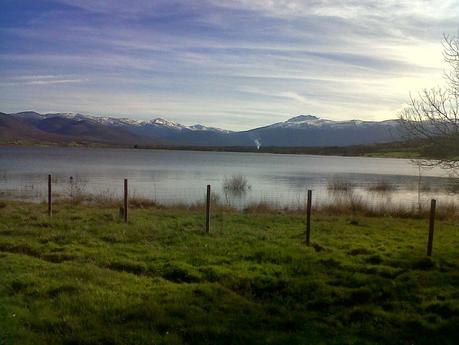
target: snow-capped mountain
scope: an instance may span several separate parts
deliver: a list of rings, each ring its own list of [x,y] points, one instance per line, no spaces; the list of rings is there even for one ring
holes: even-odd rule
[[[287,121],[276,123],[267,127],[278,128],[302,128],[310,126],[320,126],[330,124],[335,122],[333,121],[324,119],[320,119],[319,117],[311,115],[301,115],[288,119]]]
[[[234,131],[213,127],[209,127],[198,124],[194,124],[196,125],[189,126],[188,128],[195,131],[208,131],[220,133],[231,133]]]
[[[338,121],[323,119],[313,115],[299,115],[288,120],[248,131],[247,132],[254,143],[264,146],[294,146],[298,147],[307,146],[343,146],[378,143],[395,141],[400,139],[399,123],[398,120],[388,120],[379,122],[375,121],[364,121],[360,120]]]
[[[338,121],[323,119],[313,115],[299,115],[282,122],[246,131],[234,132],[219,128],[203,126],[199,124],[188,126],[159,117],[149,120],[138,120],[126,118],[105,117],[75,113],[52,113],[42,114],[29,111],[9,115],[36,130],[57,135],[96,141],[100,140],[133,143],[146,144],[144,143],[171,145],[214,146],[299,146],[341,146],[387,142],[394,141],[400,139],[399,124],[397,120],[378,121],[364,121],[360,120]]]
[[[346,121],[337,121],[322,119],[316,116],[312,115],[301,115],[291,118],[284,122],[279,122],[267,127],[278,128],[295,128],[299,129],[311,127],[330,127],[334,128],[347,127],[367,126],[371,126],[384,123],[382,124],[393,126],[398,126],[398,120],[388,120],[379,122],[375,121],[350,120]]]
[[[208,131],[225,133],[229,133],[233,131],[213,127],[209,127],[198,124],[190,126],[186,126],[176,122],[167,120],[160,117],[149,120],[138,120],[127,118],[121,118],[87,115],[76,113],[50,113],[42,114],[35,112],[30,111],[14,114],[14,115],[22,118],[37,119],[44,119],[56,117],[60,117],[69,119],[93,121],[102,125],[115,126],[140,126],[151,125],[173,129],[180,131],[184,130],[203,131]]]

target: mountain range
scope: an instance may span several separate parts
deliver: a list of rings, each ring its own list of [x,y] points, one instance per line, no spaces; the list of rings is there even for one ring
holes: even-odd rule
[[[125,118],[103,117],[71,113],[52,113],[42,114],[31,111],[10,114],[0,113],[0,144],[31,144],[35,143],[54,144],[95,144],[113,146],[165,147],[170,146],[234,146],[247,147],[251,146],[292,147],[344,146],[390,142],[400,140],[399,120],[373,121],[350,120],[346,121],[335,121],[323,119],[312,115],[300,115],[283,122],[244,131],[233,131],[200,125],[187,126],[160,118],[144,121]]]

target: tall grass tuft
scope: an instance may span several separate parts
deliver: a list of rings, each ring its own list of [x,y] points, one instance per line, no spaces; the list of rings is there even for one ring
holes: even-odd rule
[[[66,196],[69,198],[72,203],[76,204],[80,204],[84,201],[87,183],[87,181],[78,176],[72,177],[74,176],[70,176],[64,189],[65,191]]]
[[[352,192],[355,187],[355,185],[351,182],[338,179],[334,179],[334,180],[328,182],[327,186],[327,190],[330,192],[341,193],[348,193]]]
[[[395,191],[397,189],[395,185],[387,181],[378,181],[377,183],[368,187],[367,190],[371,192],[383,193],[387,193]]]
[[[450,193],[454,194],[458,194],[459,192],[459,178],[450,177],[449,180],[448,186],[447,187],[447,191]]]
[[[243,175],[234,175],[230,177],[225,177],[223,184],[223,189],[225,192],[236,193],[244,193],[248,191],[251,187],[248,183],[248,182],[247,178]]]

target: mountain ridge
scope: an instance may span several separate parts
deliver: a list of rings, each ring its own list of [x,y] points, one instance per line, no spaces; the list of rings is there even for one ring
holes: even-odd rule
[[[227,133],[234,131],[214,127],[210,127],[199,124],[195,124],[191,126],[186,126],[176,122],[159,117],[149,120],[139,120],[127,118],[123,118],[104,116],[97,116],[78,113],[47,113],[43,114],[33,111],[26,111],[17,113],[9,114],[13,116],[41,118],[58,117],[63,117],[71,119],[87,119],[95,121],[102,124],[109,125],[125,124],[132,125],[144,125],[149,124],[160,125],[177,128],[177,129],[206,130],[220,131]]]
[[[26,111],[12,114],[3,114],[20,121],[22,128],[17,135],[20,140],[24,141],[24,128],[29,127],[31,133],[37,130],[54,136],[52,140],[60,141],[64,138],[71,140],[131,146],[136,145],[225,146],[254,146],[259,147],[263,145],[276,147],[341,146],[381,143],[399,140],[400,136],[398,132],[399,124],[398,120],[371,121],[356,120],[338,121],[323,119],[314,115],[297,115],[284,121],[243,131],[234,131],[197,124],[188,126],[159,117],[149,120],[139,120],[106,116],[98,116],[75,113],[47,113],[43,114],[33,111]],[[0,131],[0,143],[3,136]]]

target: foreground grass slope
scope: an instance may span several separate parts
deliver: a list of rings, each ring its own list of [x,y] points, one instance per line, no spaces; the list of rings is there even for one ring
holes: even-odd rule
[[[216,212],[212,219],[212,234],[203,233],[203,212],[179,209],[133,209],[128,226],[119,220],[115,209],[83,206],[57,205],[52,220],[45,215],[45,205],[7,202],[0,209],[0,344],[359,344],[372,343],[403,344],[457,344],[459,339],[459,223],[455,219],[438,221],[432,261],[425,257],[427,223],[425,219],[372,218],[365,217],[318,215],[313,219],[312,247],[304,245],[304,220],[301,214],[253,214]]]

